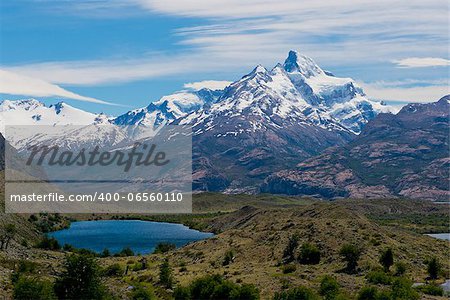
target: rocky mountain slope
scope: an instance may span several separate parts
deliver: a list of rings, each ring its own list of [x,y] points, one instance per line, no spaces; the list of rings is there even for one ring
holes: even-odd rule
[[[250,73],[226,88],[215,104],[208,108],[194,112],[174,122],[174,123],[193,127],[194,188],[204,190],[251,191],[271,172],[289,167],[305,159],[318,154],[328,147],[345,144],[360,132],[364,125],[378,113],[390,109],[381,103],[368,100],[360,87],[351,78],[338,78],[323,70],[311,59],[291,50],[284,64],[278,64],[270,71],[259,65]]]
[[[268,177],[265,181],[261,191],[274,193],[316,195],[329,198],[337,197],[378,198],[395,196],[412,198],[448,201],[450,196],[448,180],[450,163],[449,152],[449,124],[450,96],[445,96],[437,102],[426,104],[410,104],[404,107],[397,115],[387,114],[380,114],[365,127],[360,135],[345,146],[327,150],[325,153],[300,163],[295,169],[278,172]]]

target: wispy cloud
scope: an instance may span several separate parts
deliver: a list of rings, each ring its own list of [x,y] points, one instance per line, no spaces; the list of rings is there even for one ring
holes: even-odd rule
[[[379,100],[394,101],[407,103],[418,102],[416,103],[427,102],[431,102],[439,100],[444,95],[450,94],[450,88],[448,84],[438,85],[434,85],[415,87],[407,87],[400,85],[395,87],[389,84],[386,85],[382,83],[362,83],[359,84],[370,98]]]
[[[39,79],[21,75],[8,71],[0,70],[0,93],[14,95],[41,97],[49,97],[54,96],[68,98],[76,100],[101,104],[114,105],[115,104],[90,97],[83,96],[69,91],[58,86]]]
[[[398,67],[407,68],[433,67],[450,66],[450,60],[448,59],[440,58],[426,57],[422,58],[418,57],[412,57],[393,61]]]
[[[184,84],[184,88],[191,89],[196,91],[201,89],[206,88],[213,90],[218,90],[223,89],[232,83],[231,81],[224,81],[204,80],[206,81],[194,82]]]

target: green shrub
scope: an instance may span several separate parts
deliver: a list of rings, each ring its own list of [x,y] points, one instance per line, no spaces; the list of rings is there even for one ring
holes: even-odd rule
[[[357,299],[358,300],[378,300],[377,295],[378,297],[378,289],[375,287],[368,286],[361,288],[362,289],[358,292]]]
[[[286,264],[288,265],[283,265],[282,267],[282,271],[285,275],[286,274],[292,273],[296,271],[296,265],[294,264]]]
[[[104,269],[103,274],[106,276],[118,276],[122,275],[124,271],[123,270],[121,266],[117,263],[116,263],[109,266]]]
[[[59,299],[101,299],[105,296],[104,288],[100,281],[100,269],[95,260],[92,256],[77,254],[72,254],[67,256],[64,265],[64,270],[55,283],[55,291]]]
[[[101,252],[100,257],[105,258],[111,256],[111,254],[109,250],[109,249],[106,248]]]
[[[222,264],[224,266],[228,265],[233,262],[235,258],[235,254],[233,250],[231,249],[226,251]]]
[[[403,276],[406,272],[406,264],[402,262],[397,262],[395,265],[395,271],[394,275],[397,276]]]
[[[360,257],[362,252],[361,249],[354,245],[350,244],[345,244],[341,247],[340,254],[344,260],[347,264],[346,267],[346,271],[349,273],[354,273],[358,264],[358,261]]]
[[[444,291],[442,287],[438,285],[434,284],[426,284],[428,285],[423,285],[416,288],[421,292],[425,294],[436,296],[442,296],[444,295]]]
[[[366,275],[366,279],[367,279],[369,283],[376,284],[388,285],[391,283],[392,279],[389,275],[382,271],[371,271]]]
[[[412,287],[412,282],[409,280],[405,278],[400,277],[395,279],[392,284],[392,289],[391,296],[392,300],[400,299],[403,300],[412,300],[419,299],[419,295],[418,294]]]
[[[177,286],[175,289],[173,294],[174,300],[187,300],[192,299],[191,296],[190,288],[188,287],[181,286]]]
[[[34,273],[36,270],[38,266],[39,265],[35,262],[27,260],[20,260],[19,263],[17,270],[17,272],[22,273]]]
[[[259,291],[254,285],[246,284],[240,285],[224,279],[219,275],[208,275],[194,280],[188,287],[184,287],[178,286],[174,291],[174,298],[177,300],[192,300],[196,299],[209,300],[221,299],[226,300],[255,300],[259,299]]]
[[[156,254],[161,253],[165,253],[176,249],[176,245],[172,243],[164,242],[160,243],[158,243],[153,253]]]
[[[438,278],[441,270],[441,266],[437,258],[436,257],[432,257],[427,263],[427,271],[429,275],[430,278],[433,279],[433,280]]]
[[[384,268],[385,272],[389,272],[390,267],[394,264],[393,252],[391,248],[387,248],[389,249],[386,249],[381,253],[379,261],[380,263]]]
[[[141,285],[138,285],[134,287],[131,293],[130,298],[133,300],[152,300],[156,299],[156,298],[152,290],[145,287]]]
[[[133,250],[129,247],[124,247],[126,248],[123,248],[120,252],[115,254],[114,256],[119,257],[123,257],[134,256],[134,254]]]
[[[287,245],[283,252],[283,258],[282,256],[283,263],[289,263],[295,260],[295,251],[298,246],[298,244],[299,238],[297,234],[295,234],[290,237]]]
[[[41,239],[41,241],[36,244],[36,247],[41,249],[50,250],[60,250],[61,248],[61,247],[58,241],[54,238],[47,235],[43,235],[45,236]]]
[[[173,279],[172,270],[169,264],[169,263],[168,259],[165,259],[163,263],[161,265],[159,271],[159,281],[163,286],[167,288],[171,288],[173,284]]]
[[[332,300],[336,299],[339,293],[339,289],[340,289],[339,285],[335,278],[334,278],[330,276],[325,276],[321,281],[319,292],[321,296],[323,296],[325,300]]]
[[[54,294],[53,287],[52,283],[49,281],[35,278],[31,278],[20,276],[16,283],[15,281],[13,292],[13,298],[20,300],[28,299],[39,300],[49,300],[56,299],[56,295]]]
[[[299,262],[303,264],[318,264],[320,261],[320,251],[316,246],[309,243],[304,243],[301,247],[299,258]]]
[[[312,290],[302,286],[285,291],[279,292],[274,294],[273,300],[318,300],[319,298]]]

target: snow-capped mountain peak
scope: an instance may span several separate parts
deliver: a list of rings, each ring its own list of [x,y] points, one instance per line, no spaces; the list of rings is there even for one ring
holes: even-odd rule
[[[304,55],[300,55],[298,51],[291,50],[288,54],[288,56],[285,61],[283,66],[286,71],[290,73],[298,73],[302,74],[306,78],[311,78],[309,77],[325,74],[325,72],[310,58]]]

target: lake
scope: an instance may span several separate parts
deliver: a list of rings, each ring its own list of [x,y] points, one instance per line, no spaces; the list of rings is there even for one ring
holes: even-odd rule
[[[427,234],[427,235],[438,239],[445,240],[450,240],[450,233],[438,233],[436,234]]]
[[[85,248],[99,253],[106,248],[112,253],[120,252],[125,247],[129,247],[137,254],[145,254],[152,253],[158,243],[165,242],[174,243],[178,248],[192,242],[208,238],[214,235],[211,233],[206,233],[191,229],[181,224],[132,220],[100,220],[98,221],[81,221],[72,223],[70,228],[50,233],[49,236],[56,238],[61,245],[69,244],[77,248]]]

